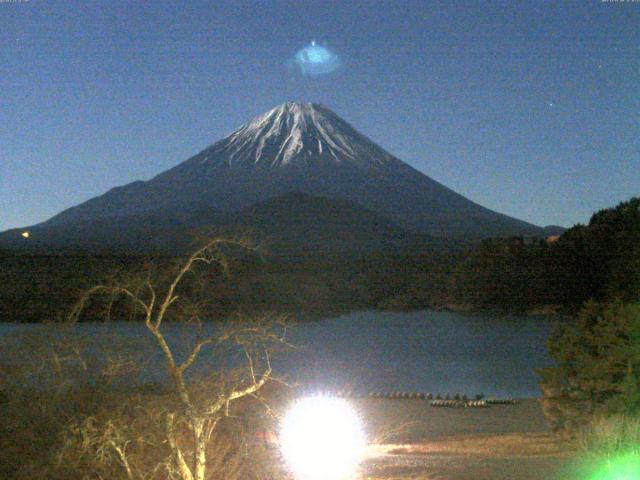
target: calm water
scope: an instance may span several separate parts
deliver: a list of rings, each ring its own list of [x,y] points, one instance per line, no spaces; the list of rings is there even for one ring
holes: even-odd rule
[[[554,321],[540,317],[473,315],[444,312],[421,311],[405,313],[377,312],[361,312],[299,325],[287,337],[302,349],[274,359],[274,369],[309,385],[311,389],[324,390],[351,388],[358,392],[381,391],[416,391],[436,393],[458,393],[521,397],[538,395],[537,377],[533,369],[551,364],[546,349],[546,341],[553,329]],[[140,324],[112,323],[108,328],[103,324],[83,324],[78,327],[82,332],[96,336],[110,327],[126,338],[145,341],[149,335]],[[0,324],[0,337],[11,336],[24,329],[43,329],[38,325]],[[151,358],[154,380],[163,378],[162,358]],[[171,338],[176,346],[185,340],[181,335],[186,327],[171,326]]]

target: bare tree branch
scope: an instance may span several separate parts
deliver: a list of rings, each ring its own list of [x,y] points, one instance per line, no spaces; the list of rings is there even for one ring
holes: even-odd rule
[[[281,334],[277,334],[273,329],[282,325],[265,317],[253,323],[239,321],[201,339],[203,304],[192,300],[188,289],[184,291],[179,287],[187,274],[196,272],[196,265],[217,265],[225,275],[229,273],[230,265],[221,248],[225,246],[233,246],[245,249],[253,249],[249,241],[217,238],[208,241],[179,264],[167,284],[154,283],[148,273],[147,278],[134,281],[132,289],[128,285],[97,285],[84,293],[69,316],[76,323],[91,297],[104,294],[114,296],[123,295],[144,311],[144,323],[163,355],[166,367],[173,383],[179,404],[166,414],[165,425],[166,441],[172,453],[172,462],[176,469],[167,464],[167,472],[181,480],[205,480],[207,464],[207,445],[220,418],[229,414],[229,407],[232,402],[247,396],[253,396],[273,377],[269,349],[276,345],[288,345],[285,340],[286,326]],[[228,388],[225,384],[224,375],[220,376],[219,392],[199,396],[194,386],[187,383],[186,373],[203,354],[206,348],[228,343],[241,350],[246,359],[245,373],[236,384]],[[198,329],[195,342],[188,350],[184,359],[179,363],[162,327],[171,309],[171,319],[178,319]],[[176,435],[176,420],[192,431],[192,448],[182,448]],[[112,445],[130,480],[135,474],[133,467],[127,462],[126,444],[118,443]],[[120,368],[122,364],[116,361],[113,367]]]
[[[174,456],[174,459],[176,463],[182,480],[194,480],[191,470],[185,460],[181,449],[177,444],[174,431],[174,422],[175,414],[169,413],[166,418],[166,426],[168,443]]]
[[[97,285],[86,291],[81,297],[70,313],[69,318],[70,321],[75,322],[79,321],[79,316],[86,307],[86,305],[90,298],[98,294],[122,294],[127,296],[136,304],[142,307],[147,315],[151,315],[151,308],[127,288],[118,286],[101,285]]]

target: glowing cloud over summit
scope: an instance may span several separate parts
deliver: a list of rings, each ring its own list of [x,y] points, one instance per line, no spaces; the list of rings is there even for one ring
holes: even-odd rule
[[[334,72],[341,64],[339,56],[324,46],[317,45],[313,40],[310,44],[300,50],[289,60],[288,65],[290,70],[295,70],[304,76],[317,77]]]

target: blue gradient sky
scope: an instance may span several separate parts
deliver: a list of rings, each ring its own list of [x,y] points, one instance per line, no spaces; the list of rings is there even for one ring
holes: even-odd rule
[[[584,0],[577,2],[376,2],[230,2],[94,1],[64,2],[33,0],[0,5],[0,230],[36,223],[118,185],[150,177],[188,158],[256,115],[288,100],[322,102],[393,154],[442,183],[484,206],[540,225],[586,223],[592,211],[612,205],[640,192],[640,3],[619,3]],[[303,78],[286,68],[287,60],[313,39],[339,54],[343,64],[337,72],[318,78]]]

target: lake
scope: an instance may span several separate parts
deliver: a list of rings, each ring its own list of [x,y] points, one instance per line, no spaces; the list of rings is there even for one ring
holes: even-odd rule
[[[289,334],[289,340],[302,348],[274,359],[274,370],[292,377],[319,391],[332,391],[349,388],[358,393],[374,391],[404,391],[474,395],[480,393],[490,396],[530,397],[539,395],[538,378],[533,369],[553,364],[546,350],[546,342],[553,330],[555,320],[543,317],[521,316],[498,316],[487,314],[466,314],[433,311],[399,312],[368,311],[348,314],[333,318],[298,324]],[[85,334],[98,335],[106,328],[115,329],[125,337],[146,339],[149,335],[140,324],[112,323],[107,326],[97,323],[85,323],[76,327]],[[43,329],[43,325],[22,325],[0,322],[0,339],[28,329]],[[183,326],[166,324],[176,344]],[[156,380],[165,374],[159,357],[155,368]]]

